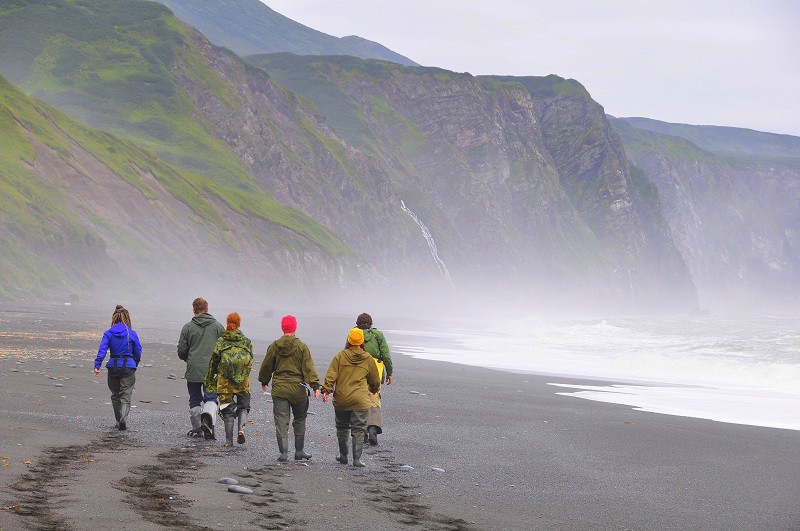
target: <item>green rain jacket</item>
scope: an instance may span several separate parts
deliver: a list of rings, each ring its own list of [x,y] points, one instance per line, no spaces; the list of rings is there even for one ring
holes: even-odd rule
[[[185,375],[186,382],[203,382],[208,372],[209,365],[217,340],[225,330],[224,326],[207,313],[201,313],[193,317],[191,321],[184,326],[181,332],[177,350],[178,357],[187,363]]]
[[[236,330],[225,330],[216,343],[204,383],[207,392],[215,393],[220,395],[235,394],[249,395],[249,377],[252,367],[252,342],[237,328]]]
[[[268,347],[266,356],[261,365],[258,378],[262,385],[267,385],[272,379],[272,397],[285,399],[292,403],[297,403],[305,399],[308,395],[307,388],[301,384],[305,384],[314,389],[320,388],[320,383],[308,347],[299,339],[293,336],[282,336]]]
[[[387,376],[391,376],[393,371],[392,362],[388,345],[382,332],[375,328],[363,329],[364,337],[364,349],[374,358],[384,363]]]
[[[360,347],[348,347],[338,353],[333,359],[327,371],[322,389],[324,393],[333,393],[333,407],[347,410],[365,410],[371,408],[371,393],[377,393],[380,389],[380,379],[377,366],[368,353]]]

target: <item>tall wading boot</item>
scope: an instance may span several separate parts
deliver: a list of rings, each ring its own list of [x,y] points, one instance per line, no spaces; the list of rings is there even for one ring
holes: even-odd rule
[[[346,435],[343,437],[338,435],[339,455],[336,456],[336,461],[342,464],[348,464],[348,438],[350,438]]]
[[[248,412],[247,410],[242,409],[238,411],[238,436],[237,440],[238,444],[243,445],[246,441],[244,428],[246,424],[247,420]]]
[[[373,446],[378,445],[377,434],[378,436],[378,427],[374,425],[370,425],[367,430],[365,434],[366,437],[365,442],[368,440],[369,444]]]
[[[125,431],[127,428],[127,416],[130,410],[130,406],[124,403],[120,405],[120,416],[118,426],[119,431]]]
[[[201,428],[201,422],[202,406],[196,406],[189,409],[192,429],[187,433],[187,436],[192,437],[203,437],[203,432]]]
[[[114,404],[112,403],[116,424],[115,425],[116,428],[119,428],[120,414],[120,407],[118,404]]]
[[[230,415],[226,415],[224,418],[224,423],[226,439],[225,447],[233,447],[233,439],[234,425],[236,420],[234,416]]]
[[[216,401],[207,401],[202,404],[201,423],[202,431],[205,439],[215,439],[215,434],[214,430],[215,426],[215,420],[219,412],[219,406]]]
[[[363,447],[363,442],[359,440],[360,441],[353,440],[352,446],[353,454],[353,463],[352,463],[354,467],[365,467],[365,464],[360,460],[362,455]]]
[[[295,453],[294,458],[296,461],[301,460],[308,460],[312,458],[311,454],[304,452],[304,435],[299,435],[295,434]]]
[[[277,439],[278,448],[280,453],[278,460],[280,462],[284,462],[288,461],[288,437],[282,437],[278,436]]]

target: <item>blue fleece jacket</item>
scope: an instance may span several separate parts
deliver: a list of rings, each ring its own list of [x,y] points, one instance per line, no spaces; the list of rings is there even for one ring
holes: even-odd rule
[[[110,350],[110,358],[105,367],[131,368],[135,369],[138,365],[141,358],[142,349],[138,336],[134,330],[130,329],[123,323],[117,323],[105,332],[101,341],[95,361],[94,365],[95,369],[99,369],[108,351]]]

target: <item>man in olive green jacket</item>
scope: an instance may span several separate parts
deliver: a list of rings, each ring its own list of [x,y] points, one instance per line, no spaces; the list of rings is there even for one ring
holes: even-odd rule
[[[377,393],[380,389],[380,379],[377,366],[370,355],[362,347],[364,340],[364,332],[358,328],[353,328],[348,335],[347,347],[336,355],[328,368],[322,388],[323,400],[327,402],[329,392],[334,394],[333,402],[339,447],[339,454],[335,460],[346,465],[348,461],[348,436],[352,434],[353,466],[358,467],[366,466],[360,460],[363,449],[363,439],[371,405],[371,393]]]
[[[366,313],[362,313],[357,317],[356,326],[364,331],[364,349],[372,356],[378,368],[380,379],[388,385],[393,382],[393,365],[388,344],[382,332],[372,326],[372,317]],[[371,404],[367,430],[364,437],[364,442],[368,442],[373,446],[378,444],[377,436],[382,433],[382,401],[381,392],[371,395]]]
[[[290,414],[294,417],[292,424],[295,442],[295,460],[311,459],[311,454],[304,452],[304,442],[307,416],[309,405],[309,387],[313,390],[315,398],[319,396],[320,383],[308,348],[301,340],[294,336],[297,328],[297,320],[293,315],[283,316],[281,324],[284,335],[269,346],[259,372],[259,380],[262,385],[262,390],[266,391],[267,384],[272,380],[272,390],[273,412],[277,441],[280,454],[278,461],[283,462],[288,461],[288,430]]]
[[[182,328],[177,349],[178,357],[187,363],[185,375],[189,397],[190,419],[192,428],[187,435],[194,437],[204,436],[208,439],[214,439],[214,425],[218,410],[217,398],[216,394],[206,391],[203,386],[217,339],[221,336],[225,329],[223,325],[215,320],[208,312],[208,302],[202,298],[198,298],[193,301],[194,318]]]

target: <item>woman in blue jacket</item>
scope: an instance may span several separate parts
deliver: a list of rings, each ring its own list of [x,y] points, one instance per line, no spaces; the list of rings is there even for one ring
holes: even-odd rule
[[[134,388],[136,369],[140,361],[142,349],[138,336],[132,328],[129,312],[119,304],[112,315],[111,328],[104,333],[98,351],[94,366],[94,375],[98,375],[106,354],[110,351],[110,357],[106,367],[108,371],[108,386],[112,393],[111,398],[118,429],[127,430],[127,416],[130,410],[132,392]]]

